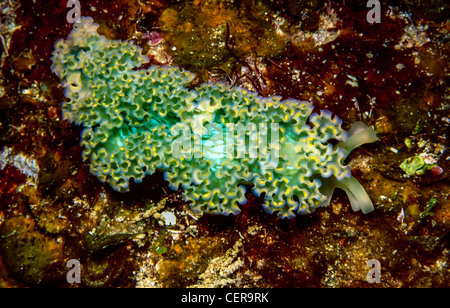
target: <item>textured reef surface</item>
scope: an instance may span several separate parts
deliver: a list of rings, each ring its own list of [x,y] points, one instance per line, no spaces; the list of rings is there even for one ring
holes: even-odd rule
[[[449,174],[450,26],[448,1],[382,1],[379,23],[369,23],[367,1],[287,1],[283,0],[237,1],[124,0],[120,1],[80,0],[80,16],[92,16],[74,24],[68,22],[71,9],[66,0],[1,0],[0,143],[0,286],[117,287],[442,287],[450,285],[450,195]],[[239,144],[225,133],[236,124],[255,123],[244,130],[242,142],[252,146],[227,152],[226,143]],[[82,268],[80,284],[67,279],[69,259],[78,261]],[[374,260],[380,267],[379,281],[370,275]],[[279,148],[270,142],[279,131]]]

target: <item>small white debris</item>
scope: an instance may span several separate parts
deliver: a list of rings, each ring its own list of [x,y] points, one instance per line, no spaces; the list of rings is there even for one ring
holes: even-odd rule
[[[398,63],[396,66],[397,70],[399,71],[403,69],[404,68],[406,67],[401,63]]]
[[[167,226],[171,226],[176,224],[176,217],[173,213],[169,211],[166,211],[161,213],[161,214],[164,218],[166,227]]]
[[[397,219],[400,223],[403,223],[405,216],[404,210],[402,207],[401,211],[398,216]]]
[[[396,154],[398,153],[398,150],[396,148],[392,147],[390,147],[389,150],[390,150]]]
[[[359,85],[356,77],[355,77],[351,75],[347,74],[348,79],[349,78],[346,82],[346,84],[348,84],[353,87],[358,87]]]

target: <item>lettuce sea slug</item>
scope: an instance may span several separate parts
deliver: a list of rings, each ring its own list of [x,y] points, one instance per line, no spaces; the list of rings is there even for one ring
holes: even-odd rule
[[[245,192],[249,187],[256,196],[264,196],[264,209],[270,213],[277,212],[278,216],[293,218],[296,213],[305,214],[313,212],[317,207],[329,205],[334,189],[341,188],[348,194],[353,210],[367,213],[373,210],[373,205],[364,189],[351,175],[350,168],[343,162],[355,147],[378,140],[374,131],[360,122],[355,122],[348,132],[342,129],[340,120],[327,111],[312,113],[313,107],[311,103],[294,99],[282,100],[279,96],[263,97],[242,88],[232,88],[223,84],[204,84],[191,90],[188,85],[194,78],[193,74],[175,67],[152,67],[145,69],[139,68],[149,61],[138,46],[122,41],[112,41],[97,33],[98,25],[89,17],[82,17],[74,26],[67,39],[56,41],[51,70],[61,79],[67,101],[62,104],[63,118],[84,127],[81,138],[83,160],[89,160],[92,174],[122,193],[129,189],[129,181],[140,182],[145,176],[158,170],[162,171],[171,188],[177,190],[182,186],[184,199],[190,202],[193,210],[225,215],[240,213],[239,205],[246,203]],[[329,140],[336,140],[334,147]]]

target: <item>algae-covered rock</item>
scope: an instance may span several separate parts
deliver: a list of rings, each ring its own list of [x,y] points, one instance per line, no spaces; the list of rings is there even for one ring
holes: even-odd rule
[[[17,216],[9,219],[2,223],[0,230],[0,251],[3,257],[3,261],[8,271],[16,277],[27,283],[34,284],[46,283],[60,279],[65,275],[64,270],[64,255],[63,244],[60,240],[42,234],[37,231],[35,224],[31,219],[21,216]]]
[[[272,24],[273,12],[259,2],[252,5],[245,5],[238,7],[227,1],[211,1],[202,1],[186,2],[181,10],[171,7],[165,10],[160,17],[161,28],[165,35],[167,52],[173,56],[177,64],[192,70],[205,69],[214,67],[230,72],[236,62],[248,56],[259,56],[263,57],[277,55],[285,48],[286,40],[276,34],[275,28]]]

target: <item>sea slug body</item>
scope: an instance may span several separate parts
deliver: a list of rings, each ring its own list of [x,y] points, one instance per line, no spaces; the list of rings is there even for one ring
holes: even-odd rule
[[[173,67],[152,66],[147,69],[139,68],[150,60],[140,52],[142,48],[124,41],[112,41],[97,33],[98,25],[89,17],[82,17],[75,25],[67,39],[56,42],[52,58],[52,70],[61,80],[67,100],[62,106],[64,119],[84,127],[82,134],[83,160],[89,160],[91,173],[122,193],[129,189],[129,180],[140,182],[148,174],[152,174],[157,170],[162,171],[171,188],[176,190],[182,187],[184,200],[191,202],[192,210],[225,215],[239,213],[239,206],[246,203],[245,191],[249,187],[255,195],[264,197],[264,209],[270,213],[276,212],[278,216],[292,218],[296,213],[307,214],[319,207],[328,205],[335,188],[341,188],[348,194],[353,210],[367,213],[373,210],[373,205],[363,187],[351,176],[350,169],[344,162],[349,153],[361,144],[375,142],[377,138],[374,130],[359,122],[354,123],[348,132],[342,129],[340,120],[327,111],[313,113],[312,103],[293,99],[283,100],[279,96],[263,97],[242,88],[232,88],[224,84],[204,84],[193,89],[187,87],[194,77],[192,73]],[[329,140],[338,140],[334,147]]]

